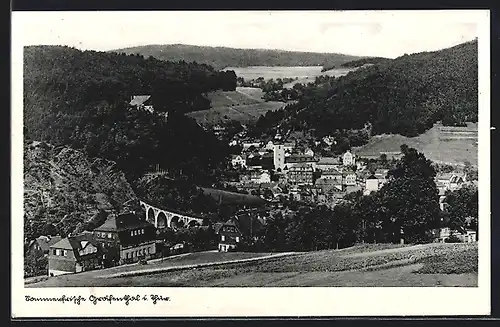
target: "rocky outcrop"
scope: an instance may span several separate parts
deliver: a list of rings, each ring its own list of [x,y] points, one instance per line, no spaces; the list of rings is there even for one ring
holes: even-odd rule
[[[114,162],[98,158],[89,158],[83,153],[68,147],[57,147],[41,142],[25,143],[24,150],[24,207],[25,233],[28,238],[40,233],[49,225],[58,232],[64,234],[79,232],[90,227],[97,217],[105,217],[106,213],[133,210],[139,204],[136,195],[122,172],[115,168]]]

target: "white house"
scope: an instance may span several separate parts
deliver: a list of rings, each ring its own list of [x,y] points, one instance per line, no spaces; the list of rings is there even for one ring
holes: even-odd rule
[[[243,150],[246,150],[253,146],[253,147],[257,148],[260,147],[261,143],[257,141],[246,141],[242,143],[243,147]]]
[[[150,112],[154,112],[151,95],[135,95],[131,97],[131,101],[129,103],[130,106],[137,107],[137,108],[146,110]]]
[[[271,181],[269,172],[265,171],[256,171],[250,175],[250,180],[255,183],[261,184],[266,183],[270,183]]]
[[[374,175],[372,175],[368,177],[365,182],[365,189],[364,194],[370,194],[371,192],[378,191],[380,186],[378,178]]]
[[[330,145],[334,144],[334,138],[330,136],[326,136],[322,138],[323,142],[329,146],[332,146]]]
[[[304,151],[304,155],[312,157],[314,156],[314,153],[312,149],[308,148]]]
[[[435,178],[436,184],[438,184],[449,190],[455,190],[461,188],[467,181],[465,174],[449,173],[443,173],[445,174],[440,174]]]
[[[356,177],[357,177],[355,173],[353,172],[348,172],[344,174],[343,179],[345,185],[350,186],[355,186],[356,184]]]
[[[271,140],[267,142],[266,147],[265,145],[266,150],[270,150],[270,151],[274,150],[274,144]]]
[[[343,165],[346,166],[351,166],[355,165],[355,158],[354,154],[353,154],[349,151],[347,151],[343,156]]]
[[[240,167],[245,168],[246,166],[246,160],[245,156],[241,155],[233,155],[231,158],[231,163],[233,167]]]

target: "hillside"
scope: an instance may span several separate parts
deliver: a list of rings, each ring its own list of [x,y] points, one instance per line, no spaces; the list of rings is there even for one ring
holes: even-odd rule
[[[91,221],[98,222],[107,216],[102,212],[119,212],[128,208],[133,208],[137,203],[136,195],[122,172],[118,170],[114,162],[98,158],[90,158],[83,153],[67,147],[57,147],[41,142],[25,143],[24,150],[24,223],[25,237],[31,239],[45,232],[56,231],[64,235],[77,231],[81,231],[92,226]]]
[[[191,63],[176,63],[144,58],[138,55],[131,56],[92,51],[80,51],[74,48],[54,46],[32,46],[24,48],[24,135],[26,139],[46,141],[55,145],[69,145],[76,149],[80,149],[90,156],[113,160],[132,182],[153,166],[158,165],[176,172],[181,172],[190,178],[204,178],[223,162],[226,155],[225,148],[214,136],[206,132],[191,119],[184,116],[185,112],[209,109],[211,104],[204,94],[218,90],[235,90],[237,77],[233,73],[216,72],[212,67]],[[146,111],[128,108],[131,95],[151,94],[155,110],[159,112],[169,111],[168,120]],[[177,153],[174,158],[170,153]]]
[[[437,287],[477,287],[478,277],[478,253],[477,244],[448,244],[438,243],[412,246],[406,246],[387,244],[367,244],[339,250],[330,250],[295,253],[277,253],[268,256],[267,253],[245,253],[201,252],[170,258],[144,266],[131,266],[59,276],[26,285],[26,287],[85,287],[89,285],[105,287],[130,285],[132,280],[145,287],[327,287]]]
[[[338,66],[344,63],[361,58],[355,56],[332,53],[321,53],[275,50],[253,49],[240,49],[225,47],[215,47],[174,44],[172,45],[150,45],[112,50],[113,52],[131,54],[137,53],[146,57],[152,56],[157,59],[171,61],[177,61],[194,62],[207,64],[219,70],[228,67],[269,66],[325,66],[329,67]]]
[[[478,113],[478,71],[477,40],[438,51],[419,53],[400,57],[393,60],[385,61],[351,72],[339,78],[324,78],[322,83],[304,86],[300,91],[298,104],[288,107],[285,127],[298,126],[302,129],[314,129],[319,134],[330,134],[340,129],[360,129],[369,121],[372,126],[372,134],[399,134],[407,136],[416,136],[431,128],[436,121],[442,121],[444,125],[462,125],[467,121],[476,122]],[[274,124],[281,124],[282,119]]]
[[[466,160],[474,166],[478,165],[478,145],[477,124],[472,123],[468,123],[466,127],[447,127],[437,124],[432,128],[424,133],[416,137],[407,137],[393,134],[389,135],[377,135],[371,138],[367,144],[363,146],[352,149],[357,155],[364,156],[376,157],[380,156],[380,152],[396,152],[400,151],[400,145],[405,144],[422,152],[429,159],[435,162],[456,165],[463,165]]]
[[[211,105],[211,109],[207,110],[201,110],[188,113],[187,116],[194,118],[200,125],[213,125],[230,121],[237,121],[244,124],[256,122],[260,117],[269,111],[273,111],[283,107],[285,103],[273,101],[266,102],[262,99],[263,93],[260,88],[244,87],[237,87],[235,91],[216,91],[208,93],[206,96],[210,101]]]

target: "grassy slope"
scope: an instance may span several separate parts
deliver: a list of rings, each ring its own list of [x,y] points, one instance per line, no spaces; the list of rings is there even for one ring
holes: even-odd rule
[[[468,160],[472,165],[477,165],[478,158],[477,137],[477,124],[468,123],[468,127],[445,127],[436,125],[431,129],[417,137],[410,138],[399,135],[380,135],[372,137],[368,144],[353,150],[360,155],[378,155],[382,151],[390,152],[395,151],[399,151],[402,144],[406,144],[423,152],[427,158],[437,162],[456,164],[461,164],[464,160]]]
[[[262,115],[271,110],[277,110],[285,105],[281,102],[265,102],[262,99],[263,91],[257,88],[243,87],[239,87],[234,91],[218,91],[207,94],[207,98],[211,101],[211,109],[193,112],[186,114],[190,117],[195,118],[199,124],[215,124],[230,120],[235,120],[243,123],[254,122]]]
[[[213,47],[175,44],[173,45],[149,45],[113,50],[111,51],[120,53],[124,52],[128,54],[137,53],[147,57],[152,56],[158,59],[163,60],[177,61],[182,60],[189,62],[193,61],[210,65],[217,69],[222,69],[229,66],[237,67],[256,66],[313,66],[320,65],[331,66],[333,65],[338,66],[344,63],[361,58],[353,56],[333,53],[324,53],[296,52],[280,50],[242,49],[223,47]]]
[[[351,286],[355,287],[372,286],[477,286],[477,244],[430,244],[415,246],[382,245],[363,246],[340,250],[330,250],[305,253],[251,263],[232,264],[221,266],[162,273],[153,275],[91,280],[95,286],[127,286],[136,285],[157,287],[162,286],[245,286],[249,287],[270,286]],[[89,281],[79,275],[60,277],[36,286],[73,286],[84,285]],[[461,270],[452,270],[448,267],[461,265]],[[222,255],[214,252],[213,256]],[[182,262],[181,256],[178,260]]]
[[[211,196],[218,201],[220,199],[222,203],[233,204],[262,204],[266,201],[257,196],[237,193],[228,191],[209,188],[202,188],[205,194]]]

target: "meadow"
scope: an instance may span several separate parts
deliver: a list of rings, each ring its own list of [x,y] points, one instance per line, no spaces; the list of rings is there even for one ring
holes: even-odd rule
[[[92,286],[131,286],[136,285],[156,287],[172,286],[177,287],[235,287],[280,287],[284,286],[309,287],[338,287],[347,286],[351,287],[392,286],[406,287],[413,286],[454,286],[477,287],[478,255],[477,243],[463,244],[448,244],[434,243],[410,246],[386,244],[367,244],[344,249],[298,253],[277,257],[263,257],[268,254],[253,254],[262,258],[252,262],[240,262],[200,267],[192,266],[177,271],[167,271],[146,275],[105,278],[94,278],[99,274],[103,277],[104,271],[90,272],[53,278],[26,287],[85,286],[92,280]],[[169,263],[176,266],[194,262],[225,261],[232,255],[236,258],[252,254],[235,253],[231,254],[215,252],[204,252],[209,253],[180,257]]]
[[[473,166],[477,166],[478,161],[477,128],[477,123],[468,123],[468,127],[447,127],[436,124],[433,128],[422,134],[416,137],[406,137],[399,135],[379,135],[373,136],[367,144],[361,147],[354,148],[353,150],[357,155],[361,156],[365,155],[370,156],[379,156],[381,151],[388,152],[392,152],[399,151],[403,143],[424,153],[427,158],[435,162],[456,165],[463,165],[465,159],[469,161]]]
[[[221,91],[211,92],[206,95],[211,102],[211,109],[207,110],[197,111],[186,114],[195,119],[200,125],[212,124],[216,124],[232,120],[241,122],[243,124],[257,121],[259,117],[269,111],[273,111],[282,108],[285,104],[281,102],[270,101],[266,102],[262,99],[263,93],[261,89],[248,87],[237,87],[235,91]]]

